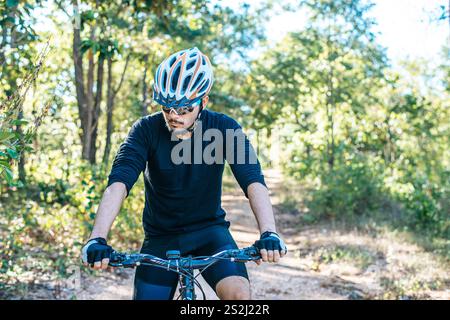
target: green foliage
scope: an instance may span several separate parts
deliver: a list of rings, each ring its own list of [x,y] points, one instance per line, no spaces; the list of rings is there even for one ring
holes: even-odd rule
[[[102,58],[106,58],[114,56],[115,53],[119,51],[119,47],[118,42],[117,40],[105,39],[103,39],[99,41],[93,41],[89,39],[87,39],[82,41],[81,46],[81,51],[84,53],[89,50],[92,50],[93,53],[96,54],[98,53]]]
[[[30,73],[34,66],[33,61],[35,54],[32,44],[39,39],[33,28],[34,18],[31,14],[35,3],[39,3],[39,1],[2,1],[0,4],[0,30],[2,30],[2,43],[0,47],[0,99],[6,99],[6,97],[13,95],[15,90],[19,84],[17,80],[23,78]]]
[[[26,95],[30,88],[35,82],[48,52],[46,47],[38,58],[36,65],[31,70],[17,89],[12,96],[0,101],[0,109],[2,112],[0,115],[0,177],[5,180],[8,186],[21,186],[21,184],[15,181],[12,170],[13,164],[19,160],[20,154],[24,151],[28,152],[32,151],[31,143],[36,133],[37,129],[48,112],[49,104],[43,106],[41,110],[36,110],[37,116],[36,115],[32,124],[28,119],[18,118],[18,114],[23,113],[23,105]],[[17,129],[28,124],[26,132]],[[1,179],[0,181],[0,187],[2,186]]]
[[[320,216],[337,218],[335,217],[349,218],[355,215],[361,215],[375,210],[380,206],[382,194],[382,173],[374,170],[375,165],[370,163],[362,157],[354,157],[345,161],[345,163],[337,165],[331,172],[327,172],[320,176],[320,183],[317,189],[312,194],[312,198],[309,204],[310,209],[316,214]]]
[[[450,222],[449,218],[450,212],[450,205],[449,201],[450,191],[450,187],[449,183],[439,185],[430,181],[430,179],[419,172],[409,172],[403,177],[391,185],[391,192],[396,200],[403,204],[406,214],[402,221],[406,225],[412,230],[420,231],[423,230],[429,232],[435,236],[442,236],[446,238],[450,238]],[[447,182],[450,177],[447,172],[446,176]]]

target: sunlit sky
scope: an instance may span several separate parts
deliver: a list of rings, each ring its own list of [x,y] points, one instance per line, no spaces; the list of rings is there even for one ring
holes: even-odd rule
[[[439,17],[441,5],[448,8],[448,0],[373,0],[375,7],[371,10],[370,15],[376,19],[378,24],[374,31],[380,32],[377,38],[379,43],[387,48],[388,55],[395,66],[399,60],[407,58],[417,58],[421,57],[433,61],[438,59],[442,59],[442,46],[449,43],[450,26],[448,20],[435,21],[431,21],[431,16]],[[303,11],[294,13],[285,13],[273,17],[267,24],[267,36],[274,41],[280,40],[288,31],[300,30],[304,28],[306,15]]]

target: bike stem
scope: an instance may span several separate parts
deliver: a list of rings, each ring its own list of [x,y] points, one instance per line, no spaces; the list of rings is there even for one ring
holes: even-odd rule
[[[182,275],[181,278],[182,287],[180,289],[180,293],[182,296],[184,301],[185,300],[196,300],[196,298],[194,284],[193,277],[189,276]],[[189,258],[189,266],[186,268],[189,270],[188,274],[193,276],[194,275],[194,271],[192,267],[192,259],[190,255]]]

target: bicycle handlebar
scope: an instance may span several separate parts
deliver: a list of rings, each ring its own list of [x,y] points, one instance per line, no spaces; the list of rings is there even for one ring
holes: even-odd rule
[[[120,267],[133,268],[140,265],[154,266],[178,273],[182,277],[180,281],[180,295],[186,300],[194,300],[196,296],[193,290],[196,284],[203,294],[203,299],[206,299],[206,295],[196,277],[212,265],[221,260],[229,260],[237,262],[247,262],[261,259],[258,249],[253,246],[241,249],[231,249],[222,251],[211,256],[191,257],[193,256],[181,257],[180,252],[172,250],[165,253],[168,259],[164,259],[148,254],[142,254],[138,253],[134,254],[122,253],[113,251],[110,257],[109,265],[113,267]],[[200,269],[198,275],[194,277],[194,269]]]
[[[220,260],[221,259],[230,259],[231,261],[244,262],[259,260],[261,257],[257,248],[253,246],[241,249],[231,249],[222,251],[211,256],[203,257],[182,257],[175,255],[173,259],[164,259],[148,254],[130,254],[113,251],[111,255],[109,265],[113,267],[120,267],[133,268],[140,265],[150,265],[164,267],[170,270],[178,271],[181,268],[200,269],[206,267],[212,263]]]

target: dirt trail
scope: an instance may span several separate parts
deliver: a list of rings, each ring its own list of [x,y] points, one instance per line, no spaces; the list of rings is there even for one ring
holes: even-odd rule
[[[328,225],[317,225],[309,227],[300,227],[298,214],[284,213],[278,210],[282,193],[286,193],[286,186],[280,173],[275,170],[267,170],[265,175],[275,210],[278,230],[287,244],[289,252],[278,264],[264,263],[258,267],[255,263],[247,263],[250,278],[253,299],[372,299],[381,298],[404,299],[424,298],[431,299],[450,299],[448,268],[443,268],[436,258],[415,245],[400,241],[393,235],[333,229]],[[134,270],[116,270],[112,272],[104,272],[96,276],[81,275],[81,289],[77,290],[73,299],[130,299],[132,294]],[[237,185],[231,192],[223,192],[222,204],[231,223],[231,232],[240,247],[251,245],[259,236],[256,222],[247,200]],[[202,278],[200,281],[208,299],[218,299],[213,291]],[[197,289],[197,294],[201,299],[201,293]],[[63,295],[58,298],[69,298]]]

